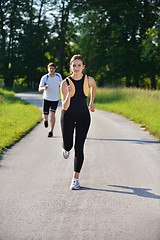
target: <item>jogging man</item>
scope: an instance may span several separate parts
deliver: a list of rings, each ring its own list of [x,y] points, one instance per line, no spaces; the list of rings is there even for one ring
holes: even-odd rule
[[[41,92],[43,92],[43,104],[42,108],[43,112],[42,116],[44,121],[44,125],[47,129],[48,125],[48,117],[50,114],[50,130],[48,134],[48,137],[53,137],[53,132],[55,124],[55,115],[59,100],[59,91],[60,85],[62,81],[62,77],[60,73],[55,72],[56,70],[55,64],[52,62],[47,65],[48,73],[44,75],[43,75],[40,81],[38,90]]]

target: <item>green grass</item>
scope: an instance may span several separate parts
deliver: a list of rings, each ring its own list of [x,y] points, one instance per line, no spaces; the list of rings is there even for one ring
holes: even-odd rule
[[[144,127],[152,134],[160,140],[160,91],[156,91],[135,89],[118,88],[116,89],[97,89],[95,105],[96,108],[117,113],[122,115],[130,119]],[[41,113],[39,109],[35,106],[25,102],[14,96],[14,92],[4,90],[0,89],[0,154],[2,154],[3,150],[9,147],[19,140],[39,122],[41,121]]]
[[[139,124],[152,134],[159,139],[160,139],[160,91],[156,91],[148,90],[136,89],[118,88],[116,89],[97,89],[97,91],[95,105],[96,108],[117,113],[122,115]]]
[[[12,145],[17,141],[29,131],[39,122],[41,121],[41,113],[39,109],[37,107],[23,101],[19,99],[14,96],[14,92],[0,89],[0,154],[2,154],[2,151],[6,148],[10,147]]]

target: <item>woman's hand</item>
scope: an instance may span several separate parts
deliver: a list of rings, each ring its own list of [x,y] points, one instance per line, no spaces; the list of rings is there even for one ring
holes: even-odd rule
[[[67,91],[69,94],[69,96],[71,96],[72,88],[72,86],[70,85],[67,86]]]
[[[88,107],[91,112],[95,112],[94,104],[92,103],[90,103]]]
[[[91,77],[89,77],[89,81],[90,91],[90,97],[89,110],[92,112],[96,111],[95,110],[94,106],[94,102],[96,91],[96,84],[95,80]]]
[[[65,111],[66,110],[69,108],[70,104],[71,95],[72,91],[72,87],[71,84],[69,85],[68,86],[65,80],[63,81],[62,82],[60,87],[60,91],[62,96],[62,107]]]

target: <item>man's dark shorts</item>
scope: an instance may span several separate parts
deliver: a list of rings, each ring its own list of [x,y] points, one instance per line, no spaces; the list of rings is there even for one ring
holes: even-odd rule
[[[49,114],[49,110],[52,112],[56,112],[57,106],[58,108],[58,102],[60,101],[49,101],[44,99],[43,104],[43,114],[48,115]]]

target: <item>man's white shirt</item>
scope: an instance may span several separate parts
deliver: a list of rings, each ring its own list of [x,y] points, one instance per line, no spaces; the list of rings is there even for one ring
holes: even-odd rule
[[[62,77],[61,74],[57,73],[56,74],[55,72],[54,77],[50,77],[49,74],[46,74],[42,76],[39,86],[42,87],[46,86],[44,85],[48,85],[48,86],[47,90],[44,90],[43,93],[43,97],[45,100],[52,101],[58,101],[59,99],[59,91],[60,85],[62,81]]]

